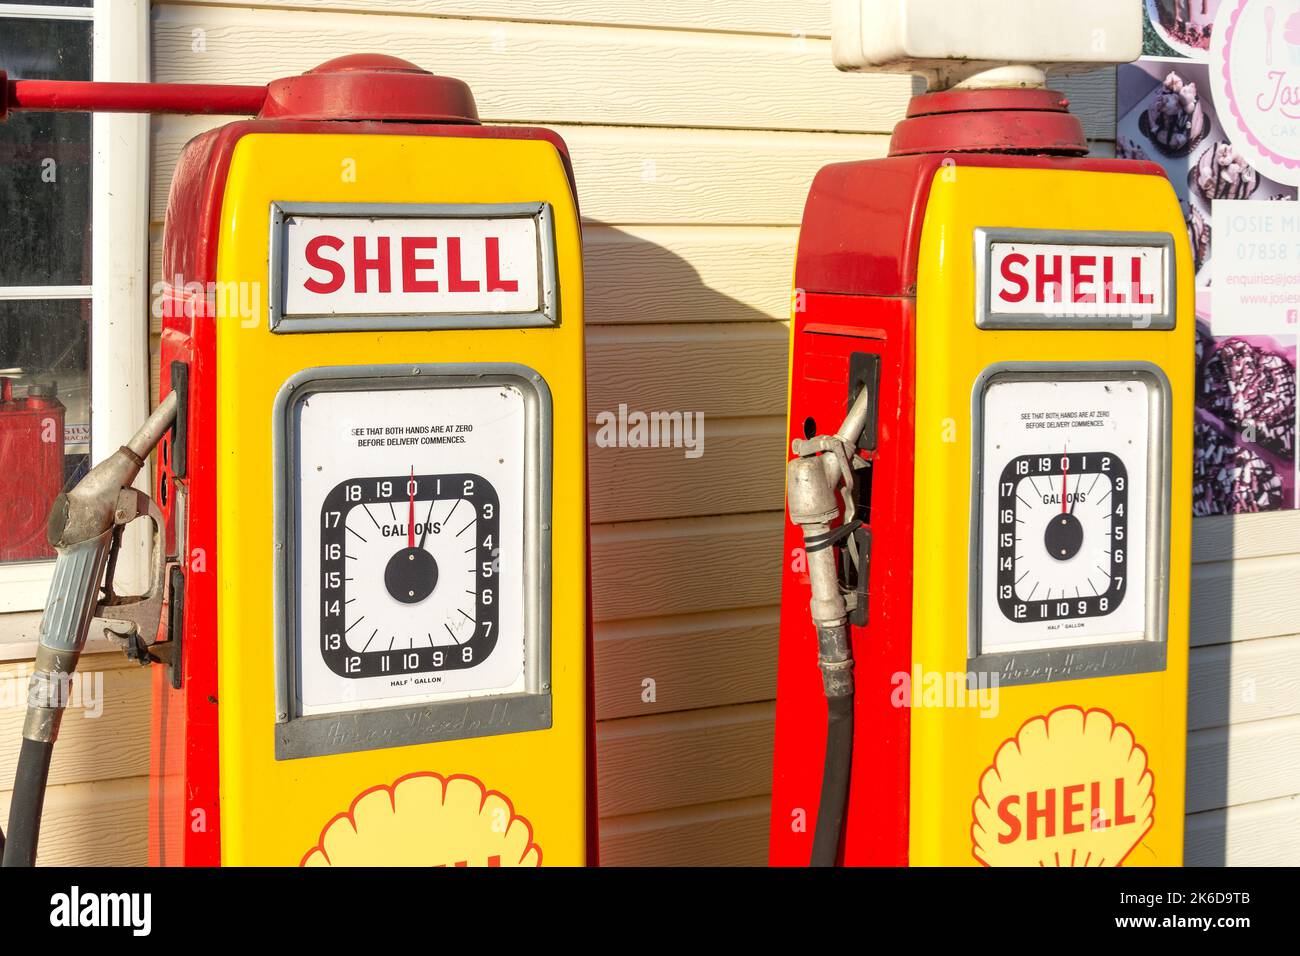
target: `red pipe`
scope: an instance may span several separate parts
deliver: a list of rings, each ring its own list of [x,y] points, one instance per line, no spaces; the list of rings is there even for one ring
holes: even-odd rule
[[[4,99],[0,106],[0,121],[11,110],[207,114],[230,114],[255,115],[260,111],[267,94],[266,86],[134,83],[38,80],[9,80],[4,72],[0,70],[0,81],[3,85]]]

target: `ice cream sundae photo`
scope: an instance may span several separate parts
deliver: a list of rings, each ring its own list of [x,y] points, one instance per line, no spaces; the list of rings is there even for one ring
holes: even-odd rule
[[[1161,153],[1172,158],[1185,156],[1206,137],[1210,127],[1210,122],[1201,104],[1195,82],[1186,82],[1176,71],[1171,71],[1139,119],[1139,130]]]
[[[1218,199],[1242,200],[1250,198],[1260,186],[1260,176],[1246,161],[1240,152],[1227,142],[1218,142],[1211,148],[1207,148],[1189,172],[1188,177],[1189,186],[1207,202]]]

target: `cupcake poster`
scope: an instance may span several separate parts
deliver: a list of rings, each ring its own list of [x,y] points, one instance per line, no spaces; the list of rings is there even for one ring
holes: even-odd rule
[[[1117,155],[1154,161],[1165,169],[1182,205],[1196,268],[1197,394],[1194,514],[1203,515],[1258,512],[1298,507],[1296,434],[1297,336],[1300,313],[1300,203],[1295,202],[1300,181],[1300,0],[1145,0],[1148,14],[1144,60],[1119,68],[1117,96]],[[1271,103],[1272,120],[1262,119],[1275,146],[1292,149],[1298,161],[1294,169],[1263,155],[1241,119],[1259,115]],[[1233,81],[1233,68],[1250,82]],[[1254,103],[1241,103],[1248,91]]]

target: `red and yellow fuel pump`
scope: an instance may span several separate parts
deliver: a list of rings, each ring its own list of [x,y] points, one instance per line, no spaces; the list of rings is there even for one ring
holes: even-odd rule
[[[773,864],[1056,866],[1177,865],[1182,861],[1186,707],[1194,338],[1191,258],[1175,190],[1155,164],[1089,157],[1081,123],[1043,82],[1046,65],[1129,61],[1141,52],[1141,5],[1125,2],[1043,3],[1027,19],[1017,3],[952,4],[935,0],[837,0],[834,51],[841,68],[919,72],[933,90],[914,98],[885,158],[824,167],[813,182],[800,233],[791,344],[788,491],[770,852]]]
[[[155,667],[150,850],[153,864],[526,866],[587,863],[594,857],[587,554],[581,242],[575,188],[565,143],[549,129],[481,126],[468,87],[387,56],[350,56],[262,88],[5,82],[7,107],[257,114],[200,135],[185,147],[172,184],[163,243],[164,284],[160,404],[138,436],[55,503],[48,538],[59,554],[37,658],[5,865],[34,860],[44,775],[62,711],[59,683],[73,668],[93,621]],[[147,515],[158,529],[153,589],[139,600],[112,597],[112,559],[123,524]],[[153,447],[159,447],[155,503],[129,486]]]

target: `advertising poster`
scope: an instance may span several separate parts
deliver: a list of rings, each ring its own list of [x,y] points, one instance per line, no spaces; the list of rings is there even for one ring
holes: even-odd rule
[[[1300,0],[1135,0],[1147,6],[1143,59],[1118,69],[1117,152],[1121,157],[1153,160],[1165,168],[1182,204],[1195,260],[1198,384],[1195,432],[1194,515],[1263,512],[1297,507],[1297,335],[1300,331],[1300,75]]]

